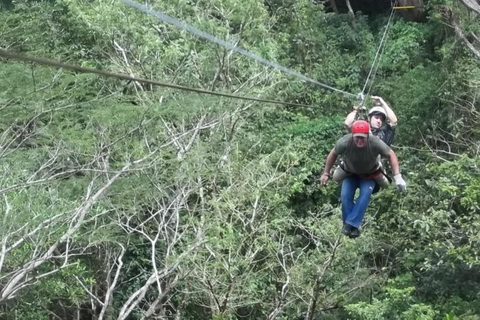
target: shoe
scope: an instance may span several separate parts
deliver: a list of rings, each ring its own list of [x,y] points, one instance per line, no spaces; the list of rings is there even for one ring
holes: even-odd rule
[[[351,238],[355,238],[359,237],[361,232],[360,231],[359,229],[355,227],[351,227],[351,231],[349,237]]]
[[[347,236],[350,236],[352,230],[352,226],[348,224],[344,224],[342,229],[342,233]]]

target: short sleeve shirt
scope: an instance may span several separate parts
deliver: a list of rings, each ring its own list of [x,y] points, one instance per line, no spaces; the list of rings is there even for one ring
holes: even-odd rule
[[[372,134],[369,134],[368,140],[365,146],[361,148],[357,147],[353,140],[352,134],[347,134],[337,141],[335,147],[335,153],[342,155],[345,170],[355,174],[370,174],[374,172],[378,169],[378,156],[388,157],[390,152],[390,147],[377,137]]]

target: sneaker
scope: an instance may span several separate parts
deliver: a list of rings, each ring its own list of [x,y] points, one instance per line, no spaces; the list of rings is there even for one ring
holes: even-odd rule
[[[352,226],[348,224],[344,224],[342,229],[342,233],[347,236],[350,236],[352,230]]]
[[[352,238],[356,238],[360,236],[360,231],[359,229],[355,227],[351,227],[351,231],[349,237]]]

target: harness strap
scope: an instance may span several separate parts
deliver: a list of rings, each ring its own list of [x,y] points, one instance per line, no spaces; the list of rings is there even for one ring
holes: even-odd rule
[[[350,174],[355,175],[361,178],[371,179],[375,179],[379,177],[379,176],[383,174],[383,175],[387,176],[385,172],[383,171],[381,166],[378,167],[374,172],[366,174],[358,174],[347,171],[345,168],[343,160],[340,164],[341,169]]]

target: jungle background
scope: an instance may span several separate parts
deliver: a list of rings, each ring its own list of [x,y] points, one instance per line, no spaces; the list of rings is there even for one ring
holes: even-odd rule
[[[384,97],[400,120],[393,147],[408,185],[406,193],[398,193],[394,185],[374,195],[367,211],[362,236],[354,240],[340,236],[339,186],[333,182],[323,188],[318,182],[326,155],[338,138],[347,133],[342,121],[356,101],[299,80],[166,24],[119,1],[93,0],[3,0],[0,13],[0,48],[12,52],[208,90],[308,104],[306,108],[221,98],[64,70],[0,58],[0,319],[410,319],[480,319],[480,145],[479,141],[480,55],[480,6],[476,0],[399,1],[420,8],[395,12],[370,93]],[[209,33],[333,87],[356,94],[362,90],[390,14],[391,1],[295,0],[149,0],[147,4]]]

